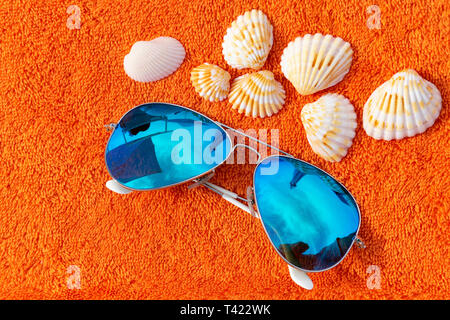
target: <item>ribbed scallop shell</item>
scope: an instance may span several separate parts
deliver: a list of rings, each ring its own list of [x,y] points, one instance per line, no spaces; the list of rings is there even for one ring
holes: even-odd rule
[[[141,82],[149,82],[159,80],[168,76],[177,70],[185,58],[185,50],[182,44],[176,39],[169,37],[159,37],[149,41],[137,41],[132,47],[129,53],[124,58],[124,68],[127,75],[134,80]]]
[[[415,71],[411,69],[407,69],[397,73],[389,80],[376,89],[371,95],[364,106],[363,119],[363,125],[364,129],[368,135],[376,139],[382,139],[386,140],[397,139],[401,139],[405,137],[410,137],[423,132],[428,128],[432,126],[439,115],[442,107],[442,100],[440,92],[434,84],[424,79]]]
[[[260,117],[263,118],[275,114],[284,106],[285,92],[281,84],[275,80],[272,72],[266,70],[243,75],[235,79],[232,84],[229,96],[229,100],[232,104],[234,109],[238,109],[239,113],[245,112],[246,116]]]
[[[205,63],[192,69],[191,74],[191,82],[194,87],[196,92],[202,97],[212,102],[215,101],[221,101],[225,99],[228,95],[230,87],[230,81],[231,77],[229,73],[216,65]]]
[[[281,59],[281,69],[286,78],[290,81],[298,92],[303,95],[308,95],[335,85],[342,80],[349,70],[352,60],[353,51],[349,43],[336,36],[318,34],[312,35],[308,34],[302,37],[297,37],[294,41],[290,42],[283,52]]]
[[[247,68],[260,69],[264,64],[273,45],[273,28],[267,17],[262,11],[254,9],[246,12],[237,18],[228,29],[222,44],[224,57],[227,63],[234,68],[240,69]]]
[[[301,111],[301,119],[306,132],[307,138],[314,152],[326,160],[333,162],[339,162],[346,154],[352,143],[357,125],[356,118],[356,114],[353,106],[348,99],[341,95],[335,94],[326,94],[313,103],[306,104]]]

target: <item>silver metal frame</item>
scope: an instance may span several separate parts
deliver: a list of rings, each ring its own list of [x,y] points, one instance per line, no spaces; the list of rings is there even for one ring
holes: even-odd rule
[[[347,255],[355,242],[362,241],[358,238],[358,234],[361,224],[361,215],[359,205],[353,196],[346,187],[330,174],[314,165],[303,160],[295,158],[295,157],[269,144],[233,128],[219,122],[213,120],[199,112],[183,106],[164,102],[152,102],[150,103],[146,103],[136,106],[125,113],[119,120],[117,124],[123,119],[123,117],[133,110],[144,105],[159,104],[167,104],[198,113],[217,125],[225,131],[226,135],[230,142],[230,150],[224,160],[210,170],[206,172],[186,180],[173,184],[162,187],[144,190],[135,189],[125,186],[116,180],[120,185],[126,189],[139,192],[165,189],[191,181],[195,181],[196,185],[201,185],[214,192],[223,196],[221,192],[209,184],[205,183],[199,182],[201,177],[211,174],[214,170],[225,162],[239,144],[233,145],[234,142],[229,135],[226,129],[228,129],[279,152],[284,155],[271,155],[259,160],[255,167],[253,174],[253,185],[252,189],[254,202],[258,216],[260,217],[261,223],[266,234],[273,247],[279,256],[290,266],[298,270],[308,273],[316,273],[329,270],[340,264]],[[344,256],[339,261],[329,268],[321,270],[306,270],[294,265],[287,260],[276,248],[269,236],[261,217],[254,188],[255,184],[255,176],[257,168],[263,161],[273,157],[282,157],[295,159],[311,166],[330,176],[337,182],[350,194],[356,205],[359,219],[358,227],[354,238],[350,246]],[[251,212],[253,208],[253,200],[252,200],[237,196],[237,199],[245,201]],[[110,138],[108,140],[107,147],[117,125],[115,124],[110,124],[109,127],[115,129],[112,130]],[[259,152],[248,146],[250,150],[255,152],[260,156]],[[107,165],[108,174],[112,177],[112,176]],[[105,149],[105,165],[106,163],[106,147]]]

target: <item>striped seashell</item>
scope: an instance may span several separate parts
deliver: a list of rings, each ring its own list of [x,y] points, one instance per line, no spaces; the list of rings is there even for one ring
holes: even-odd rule
[[[159,37],[149,41],[137,41],[132,47],[129,53],[124,58],[124,69],[127,75],[134,80],[141,82],[150,82],[159,80],[168,76],[177,70],[185,58],[185,50],[182,44],[176,39],[169,37]]]
[[[264,64],[273,45],[273,28],[267,17],[262,11],[254,9],[246,12],[237,18],[228,29],[222,44],[224,57],[227,63],[234,68],[241,69],[245,68],[260,69]]]
[[[364,129],[368,135],[376,139],[382,139],[386,140],[397,139],[401,139],[405,137],[410,137],[423,132],[434,124],[440,113],[442,106],[442,100],[440,92],[434,84],[424,79],[415,71],[411,69],[407,69],[397,73],[389,80],[376,89],[371,95],[364,106],[363,119],[363,125]]]
[[[339,162],[346,154],[352,143],[357,125],[356,118],[356,114],[353,106],[348,99],[341,95],[335,94],[326,94],[314,102],[304,106],[301,112],[301,119],[306,132],[308,141],[314,152],[326,160],[332,162]]]
[[[196,92],[202,97],[212,102],[222,101],[227,97],[230,87],[230,81],[231,77],[229,73],[221,68],[215,65],[207,63],[201,65],[194,68],[191,72],[191,82],[194,87]]]
[[[286,78],[291,82],[300,95],[308,95],[333,86],[340,82],[349,71],[352,60],[353,51],[349,43],[335,36],[318,34],[312,35],[308,34],[302,37],[298,37],[294,41],[290,42],[283,52],[281,59],[281,69]]]
[[[275,114],[281,109],[284,104],[285,98],[285,92],[280,82],[276,81],[272,72],[266,70],[243,75],[235,79],[232,84],[229,96],[229,100],[233,109],[238,109],[239,113],[243,113],[247,116],[259,117],[263,118]]]

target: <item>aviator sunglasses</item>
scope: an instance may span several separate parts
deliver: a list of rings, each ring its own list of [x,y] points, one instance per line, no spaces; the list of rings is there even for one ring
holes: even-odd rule
[[[356,241],[358,247],[364,247],[363,242],[357,237],[361,220],[359,208],[351,193],[340,183],[326,172],[279,149],[231,127],[215,121],[189,108],[167,103],[146,103],[138,106],[128,111],[118,122],[106,126],[113,131],[106,146],[105,157],[106,167],[112,179],[105,184],[110,190],[122,194],[139,191],[160,189],[188,182],[192,182],[189,188],[203,186],[220,195],[226,200],[261,220],[264,229],[274,249],[287,264],[291,278],[300,286],[307,289],[313,289],[313,284],[307,273],[320,272],[334,267],[342,261]],[[244,147],[258,154],[258,159],[253,176],[253,186],[247,188],[247,196],[243,197],[210,182],[216,168],[225,162],[237,147]],[[256,149],[251,146],[234,142],[229,135],[228,130],[271,148],[279,153],[262,158]]]

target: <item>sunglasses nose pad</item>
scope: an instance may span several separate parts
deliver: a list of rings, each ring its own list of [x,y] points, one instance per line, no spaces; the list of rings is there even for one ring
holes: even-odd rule
[[[313,283],[309,276],[308,276],[306,272],[297,269],[292,267],[293,266],[288,265],[289,272],[292,279],[296,284],[303,288],[308,290],[312,290],[313,288]]]

